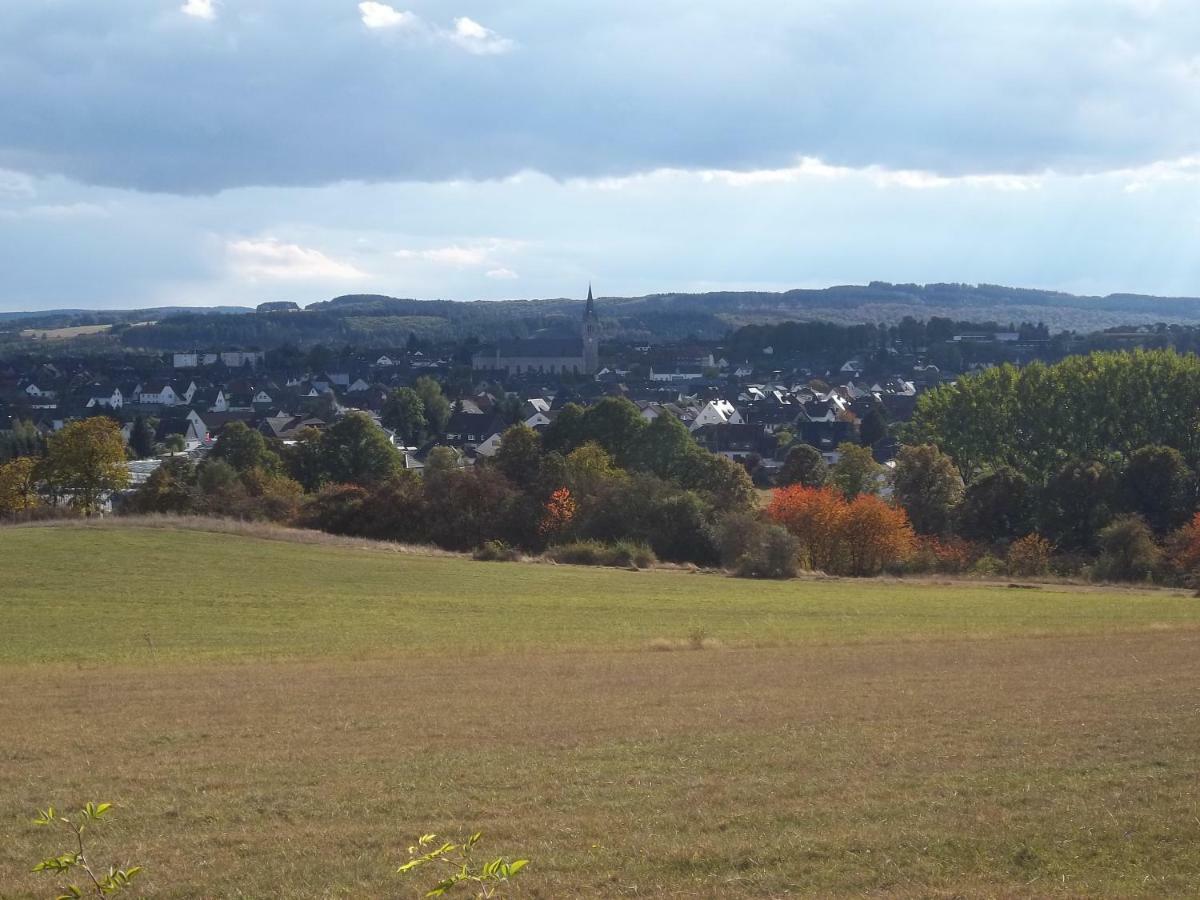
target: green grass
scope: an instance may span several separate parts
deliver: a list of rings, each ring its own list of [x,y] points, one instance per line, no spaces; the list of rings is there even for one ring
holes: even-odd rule
[[[236,535],[151,528],[59,527],[0,529],[0,580],[6,598],[0,605],[0,665],[65,659],[76,662],[344,657],[518,649],[634,649],[658,638],[684,637],[695,625],[729,646],[767,646],[810,642],[993,636],[1017,634],[1079,634],[1200,624],[1200,603],[1177,592],[1073,589],[1051,586],[1029,591],[990,585],[845,580],[753,582],[715,575],[674,571],[635,572],[562,566],[496,563],[254,539]]]

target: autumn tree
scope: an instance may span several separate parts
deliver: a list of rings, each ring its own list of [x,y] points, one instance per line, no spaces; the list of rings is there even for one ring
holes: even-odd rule
[[[37,490],[37,460],[29,456],[22,456],[0,465],[0,514],[9,514],[36,508],[40,502]]]
[[[897,455],[893,478],[895,500],[906,512],[917,533],[932,535],[945,535],[950,529],[953,512],[963,496],[964,487],[962,479],[952,460],[934,445],[903,446]]]
[[[843,574],[858,576],[878,575],[887,566],[907,560],[915,548],[915,535],[904,511],[873,495],[861,494],[849,502],[840,522],[839,536],[842,542]]]
[[[806,569],[832,571],[837,567],[841,546],[840,529],[846,506],[845,496],[835,489],[827,487],[808,487],[799,484],[775,490],[765,513],[771,521],[786,528],[799,542],[798,556]]]
[[[58,493],[69,497],[72,505],[89,515],[98,511],[107,495],[125,488],[130,480],[125,454],[125,446],[120,427],[108,417],[96,417],[70,423],[49,439],[43,471],[46,479]]]

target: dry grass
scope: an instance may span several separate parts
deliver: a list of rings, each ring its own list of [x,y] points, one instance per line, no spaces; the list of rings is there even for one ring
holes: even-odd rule
[[[416,897],[392,872],[413,833],[482,828],[495,851],[529,853],[528,897],[681,896],[1184,896],[1200,892],[1200,829],[1196,817],[1200,636],[1171,634],[916,643],[704,653],[524,654],[436,660],[251,664],[232,666],[6,672],[0,714],[9,725],[0,738],[0,882],[11,897],[46,888],[24,869],[51,842],[25,822],[38,804],[115,799],[123,811],[102,843],[148,865],[146,897]]]

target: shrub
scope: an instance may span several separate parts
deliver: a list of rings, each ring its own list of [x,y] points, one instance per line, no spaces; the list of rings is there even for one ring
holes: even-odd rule
[[[1036,533],[1032,533],[1016,540],[1010,545],[1007,557],[1007,568],[1010,575],[1022,577],[1032,577],[1043,576],[1049,573],[1053,548],[1049,541]]]
[[[905,571],[912,573],[924,573],[935,572],[957,574],[965,573],[971,566],[976,554],[976,549],[971,543],[956,537],[939,538],[920,535],[915,542],[912,555],[905,566]]]
[[[737,512],[724,517],[715,528],[714,540],[720,553],[722,565],[731,570],[739,577],[766,578],[793,578],[798,567],[799,543],[785,528],[763,521],[760,517],[747,513]]]
[[[473,558],[478,561],[508,562],[517,561],[520,557],[519,551],[500,540],[491,540],[486,542],[474,551]]]
[[[1166,557],[1178,574],[1186,576],[1195,573],[1200,566],[1200,512],[1197,512],[1189,522],[1172,533],[1165,542]]]
[[[798,542],[786,529],[775,525],[765,525],[762,529],[758,541],[737,559],[735,573],[738,577],[784,579],[795,577],[798,567]]]
[[[577,565],[647,568],[657,562],[654,552],[646,545],[629,541],[619,541],[609,544],[593,540],[584,540],[552,547],[546,553],[547,558],[559,563]]]
[[[1098,538],[1101,554],[1095,565],[1094,574],[1099,579],[1121,581],[1139,581],[1148,579],[1159,563],[1161,552],[1154,541],[1152,532],[1144,519],[1136,515],[1126,515],[1117,518],[1099,532]]]
[[[1003,574],[1006,568],[1004,561],[990,554],[985,554],[975,561],[970,570],[971,574],[986,577],[992,577]]]

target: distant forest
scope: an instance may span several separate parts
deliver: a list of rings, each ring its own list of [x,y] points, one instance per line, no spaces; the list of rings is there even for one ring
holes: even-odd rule
[[[1118,294],[1098,297],[989,285],[949,284],[872,284],[781,292],[668,293],[628,298],[604,297],[597,300],[606,341],[661,342],[693,339],[718,340],[742,326],[771,324],[799,319],[844,324],[896,325],[905,320],[943,319],[954,322],[1037,322],[1050,331],[1096,332],[1117,327],[1172,323],[1200,325],[1200,299]],[[351,295],[311,304],[304,311],[282,312],[225,307],[196,310],[174,308],[116,311],[61,310],[27,315],[0,314],[0,332],[11,344],[24,328],[55,328],[112,323],[112,333],[95,338],[129,348],[160,351],[196,347],[234,347],[268,349],[285,345],[308,347],[315,345],[403,346],[411,339],[441,343],[473,338],[485,342],[525,336],[541,331],[575,332],[582,309],[581,299],[555,299],[469,302],[403,299],[374,295]]]

